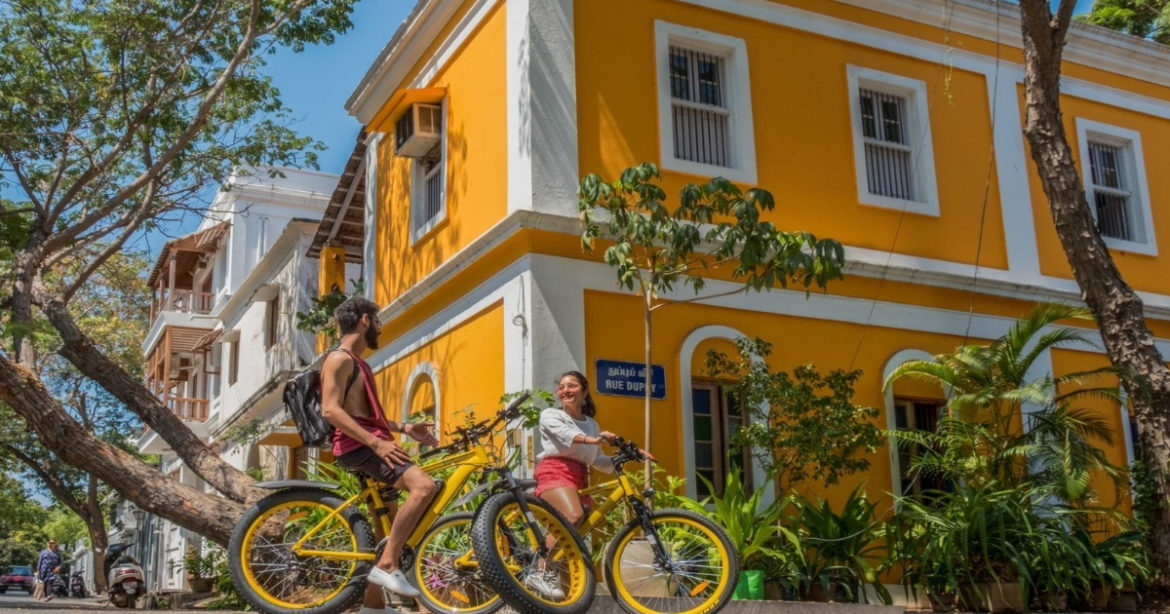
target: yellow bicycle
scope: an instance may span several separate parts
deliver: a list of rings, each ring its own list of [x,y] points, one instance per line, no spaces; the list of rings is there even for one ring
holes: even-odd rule
[[[707,614],[721,609],[730,599],[738,579],[738,557],[726,532],[706,516],[682,509],[652,509],[649,503],[654,494],[652,490],[640,491],[622,470],[624,464],[645,460],[636,444],[617,437],[614,443],[619,452],[613,456],[616,478],[583,490],[582,494],[592,495],[598,503],[578,529],[582,535],[588,535],[605,524],[607,516],[620,505],[625,504],[630,520],[617,530],[609,542],[601,562],[602,572],[611,595],[623,609],[631,614]]]
[[[496,428],[518,418],[525,394],[489,419],[458,430],[455,443],[429,451],[419,459],[450,454],[421,467],[429,474],[451,470],[406,543],[400,565],[420,591],[423,604],[433,612],[456,614],[487,614],[503,606],[498,587],[486,583],[468,539],[475,516],[468,512],[440,516],[463,490],[475,473],[500,476],[497,481],[485,483],[456,504],[467,501],[478,492],[496,494],[509,503],[499,507],[516,510],[523,522],[498,525],[494,550],[497,557],[508,560],[507,577],[523,587],[524,574],[532,573],[536,557],[556,563],[545,568],[563,588],[563,597],[551,605],[568,614],[584,611],[591,604],[596,580],[587,550],[580,537],[551,506],[524,492],[531,484],[515,478],[507,466],[484,441],[490,441]],[[386,542],[375,544],[365,509],[374,510],[384,535],[389,533],[391,522],[385,506],[393,490],[363,475],[362,491],[347,499],[337,495],[338,484],[289,479],[259,485],[277,491],[252,505],[234,531],[227,550],[231,575],[242,595],[257,609],[268,614],[334,614],[357,604],[365,590],[367,574]],[[548,535],[557,546],[551,550],[544,546]],[[527,614],[537,611],[520,607]]]

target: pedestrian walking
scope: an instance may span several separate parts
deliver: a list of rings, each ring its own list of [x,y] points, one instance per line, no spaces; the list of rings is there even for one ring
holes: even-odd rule
[[[53,539],[49,539],[46,549],[41,550],[36,567],[37,586],[33,597],[39,600],[43,595],[43,600],[47,602],[53,600],[53,585],[60,570],[62,562],[62,555],[56,550],[57,542]]]

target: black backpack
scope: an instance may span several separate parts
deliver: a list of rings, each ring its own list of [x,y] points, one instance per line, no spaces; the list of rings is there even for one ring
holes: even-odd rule
[[[306,368],[293,376],[287,381],[283,391],[283,402],[297,429],[304,446],[326,448],[331,445],[334,428],[323,416],[321,402],[321,385],[319,368]],[[359,368],[356,363],[348,381],[343,398],[347,397],[350,388],[356,379]]]

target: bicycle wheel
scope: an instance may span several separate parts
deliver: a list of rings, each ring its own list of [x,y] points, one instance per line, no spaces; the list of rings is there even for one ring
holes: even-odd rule
[[[256,609],[269,614],[330,614],[349,608],[362,597],[366,577],[372,564],[373,539],[368,521],[357,509],[351,508],[327,520],[330,514],[346,502],[326,490],[301,488],[282,491],[264,498],[250,508],[234,531],[229,543],[228,556],[231,575],[239,591]],[[302,546],[313,554],[297,555],[291,547],[315,526],[317,531]],[[357,553],[370,553],[371,560],[357,560]]]
[[[472,544],[478,559],[482,576],[499,594],[503,601],[522,614],[581,614],[592,604],[596,582],[590,555],[581,538],[552,506],[530,495],[525,495],[525,500],[538,526],[552,544],[545,559],[541,560],[538,545],[513,494],[502,493],[489,498],[477,512],[472,529]]]
[[[649,521],[654,534],[649,536],[638,518],[621,527],[609,545],[604,558],[606,582],[611,593],[620,606],[631,614],[706,614],[722,608],[730,599],[738,578],[738,559],[729,538],[724,531],[708,518],[696,513],[679,509],[664,509],[650,513]],[[665,562],[657,561],[652,545],[655,539],[660,543],[667,558]]]
[[[420,599],[428,610],[435,613],[468,614],[488,614],[502,608],[504,602],[495,591],[480,575],[471,544],[471,529],[475,515],[471,512],[461,512],[440,517],[419,543],[410,580],[420,591]]]

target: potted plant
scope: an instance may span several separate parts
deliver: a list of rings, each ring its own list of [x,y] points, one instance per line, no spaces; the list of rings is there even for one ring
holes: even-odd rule
[[[1081,607],[1093,611],[1107,610],[1112,595],[1123,590],[1132,590],[1148,581],[1153,576],[1153,569],[1143,545],[1141,532],[1127,531],[1098,542],[1090,531],[1083,527],[1075,527],[1069,537],[1075,545],[1075,552],[1080,555],[1081,565],[1086,571],[1083,580],[1073,589]]]
[[[803,599],[813,601],[831,601],[841,594],[852,602],[861,598],[863,585],[870,584],[884,603],[891,603],[891,598],[887,590],[877,579],[878,561],[885,558],[879,554],[885,547],[884,539],[885,526],[876,519],[876,506],[868,500],[863,491],[863,485],[858,485],[848,496],[839,513],[833,511],[828,501],[820,500],[812,501],[804,497],[793,498],[796,513],[793,519],[803,555],[800,560],[803,565],[800,595]]]
[[[763,502],[764,489],[754,489],[750,495],[737,471],[728,472],[722,495],[713,495],[701,503],[690,500],[680,500],[683,506],[708,516],[722,527],[730,538],[733,546],[739,557],[740,576],[734,599],[763,599],[765,571],[777,561],[783,561],[790,554],[784,550],[786,544],[792,546],[792,551],[799,550],[799,541],[797,536],[780,524],[787,501],[774,501],[766,506]],[[710,492],[715,492],[712,484],[700,476]]]
[[[190,591],[198,593],[211,592],[217,578],[216,568],[221,555],[218,550],[210,549],[205,553],[201,553],[198,549],[192,546],[188,548],[184,560],[184,567],[187,573],[187,580]]]

